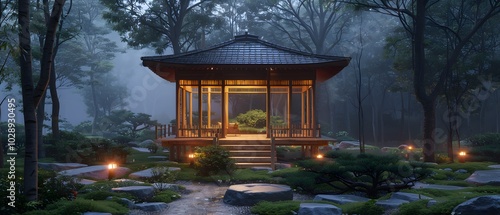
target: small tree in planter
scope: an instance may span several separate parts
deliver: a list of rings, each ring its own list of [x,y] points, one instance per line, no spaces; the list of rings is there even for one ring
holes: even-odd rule
[[[312,160],[304,161],[299,163],[300,166],[304,167],[305,171],[313,172],[317,174],[316,183],[325,183],[333,187],[341,193],[350,192],[363,192],[370,198],[376,198],[389,192],[393,192],[412,187],[415,182],[423,179],[430,175],[431,172],[424,163],[414,162],[403,162],[395,155],[383,155],[361,154],[356,157],[348,153],[334,152],[330,152],[325,156],[333,160],[324,159],[320,161]]]

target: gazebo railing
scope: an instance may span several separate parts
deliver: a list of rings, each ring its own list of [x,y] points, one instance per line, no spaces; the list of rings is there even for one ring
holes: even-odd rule
[[[209,126],[205,125],[200,128],[199,126],[195,125],[183,125],[178,128],[174,125],[169,124],[167,125],[156,125],[156,139],[169,136],[177,135],[175,136],[180,137],[216,137],[220,136],[221,131],[221,126],[216,124]]]
[[[309,125],[292,124],[290,127],[286,125],[279,125],[271,126],[270,132],[272,137],[283,137],[304,138],[321,137],[320,125],[319,124],[314,128],[313,126]]]

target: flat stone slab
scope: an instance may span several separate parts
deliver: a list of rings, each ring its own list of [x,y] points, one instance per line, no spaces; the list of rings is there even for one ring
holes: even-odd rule
[[[163,202],[153,202],[151,203],[141,203],[135,204],[135,209],[139,209],[139,210],[151,212],[160,211],[168,208],[168,204]]]
[[[268,167],[251,167],[250,169],[254,171],[272,171],[272,168]]]
[[[497,165],[492,165],[488,166],[489,168],[500,169],[500,164],[495,164]]]
[[[80,179],[82,180],[78,181],[79,184],[86,185],[92,184],[96,182],[97,181],[86,179]]]
[[[314,199],[312,200],[319,201],[328,201],[333,202],[339,204],[343,204],[357,202],[366,202],[370,200],[369,198],[353,195],[329,195],[319,194],[321,195],[316,195]]]
[[[426,184],[419,182],[415,182],[414,186],[411,188],[416,189],[429,189],[446,190],[456,190],[465,189],[466,187],[455,186],[449,185],[442,185],[430,184]]]
[[[474,198],[471,199],[460,204],[454,208],[451,214],[457,214],[455,215],[464,214],[485,214],[483,215],[490,214],[497,214],[500,210],[500,195],[490,195],[486,196],[482,196]]]
[[[243,206],[252,206],[256,204],[261,201],[276,201],[293,200],[293,194],[292,190],[289,186],[276,184],[256,183],[251,184],[247,184],[231,185],[226,191],[223,200],[224,203],[232,205]]]
[[[148,156],[148,159],[161,160],[167,160],[167,156]]]
[[[407,201],[412,202],[420,200],[431,200],[432,198],[427,196],[413,193],[400,192],[399,192],[392,193],[391,198],[392,199],[399,199]]]
[[[42,169],[49,170],[53,170],[58,172],[60,171],[72,169],[85,167],[89,165],[85,164],[77,163],[38,163],[39,168]]]
[[[478,185],[500,185],[500,169],[494,169],[492,170],[478,170],[476,171],[466,179],[465,180],[466,182]]]
[[[61,171],[59,174],[67,176],[79,177],[84,178],[89,178],[97,180],[101,180],[108,179],[108,175],[109,171],[107,165],[98,165],[96,166],[91,166],[73,169]],[[131,170],[125,167],[119,167],[115,169],[114,170],[113,177],[116,178],[121,177],[125,175]]]
[[[398,208],[401,204],[408,203],[410,202],[405,200],[399,199],[391,199],[393,198],[385,200],[380,200],[376,201],[375,205],[381,206],[387,210],[388,209],[393,209]]]
[[[84,212],[83,215],[113,215],[111,213],[97,212]]]
[[[333,205],[328,204],[314,203],[301,203],[298,211],[298,215],[342,215],[342,209],[339,208]]]
[[[122,187],[112,188],[112,191],[115,192],[128,193],[132,195],[137,197],[142,200],[148,200],[152,198],[154,194],[155,190],[153,186],[129,186],[125,187]]]
[[[148,148],[138,147],[130,147],[133,149],[137,151],[142,152],[150,153],[149,149]]]
[[[153,177],[153,170],[156,168],[150,168],[148,169],[132,173],[129,176],[129,178],[138,179],[145,178],[149,178]],[[158,171],[178,171],[182,170],[178,167],[167,167],[163,168],[158,168]]]
[[[183,190],[184,188],[180,185],[176,184],[164,183],[153,183],[152,185],[155,189],[162,190],[167,190],[165,189],[172,190],[178,192]]]

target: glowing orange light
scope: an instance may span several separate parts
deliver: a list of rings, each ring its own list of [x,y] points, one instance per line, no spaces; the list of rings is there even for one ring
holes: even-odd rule
[[[108,164],[108,169],[113,169],[117,168],[117,164],[113,163],[109,163],[111,164]]]
[[[323,157],[323,155],[321,154],[319,154],[315,157],[318,159],[322,159]]]
[[[195,154],[191,154],[193,153],[189,154],[188,157],[192,159],[193,158],[195,157]]]
[[[459,154],[459,156],[466,156],[466,152],[464,151],[460,151]]]
[[[408,146],[408,150],[412,150],[413,147],[412,146]]]

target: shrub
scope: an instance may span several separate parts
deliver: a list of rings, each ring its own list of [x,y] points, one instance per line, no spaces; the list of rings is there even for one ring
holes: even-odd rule
[[[498,156],[500,153],[500,143],[499,145],[491,144],[492,145],[488,145],[472,147],[468,153],[468,157],[466,159],[470,161],[474,161],[479,162],[483,161],[500,162],[500,156]]]
[[[175,181],[177,179],[178,173],[177,171],[170,171],[169,172],[168,167],[164,167],[158,166],[152,168],[152,176],[147,178],[144,178],[145,182],[152,183],[157,183],[158,189],[163,190],[164,188],[161,184],[167,183],[171,183]]]
[[[91,211],[96,212],[102,212],[114,214],[128,214],[128,209],[124,206],[112,201],[98,201],[83,199],[80,198],[73,201],[61,200],[55,203],[50,205],[46,207],[47,214],[81,214],[85,212]],[[28,214],[38,215],[40,211],[34,211]]]
[[[95,200],[105,200],[109,197],[117,197],[121,198],[134,199],[134,197],[130,194],[126,193],[122,193],[106,191],[93,191],[95,192],[90,192],[83,195],[82,194],[82,198],[86,199]]]
[[[83,185],[80,184],[78,179],[68,176],[59,175],[54,171],[40,170],[38,175],[39,187],[39,198],[41,202],[41,206],[43,207],[46,205],[53,203],[62,199],[72,200],[76,198],[78,191]]]
[[[157,145],[159,144],[157,144],[153,142],[154,143],[152,143],[147,146],[147,150],[148,149],[150,153],[157,153],[157,152],[160,147]]]
[[[236,121],[241,124],[243,124],[247,126],[257,128],[261,128],[266,126],[266,113],[263,111],[259,109],[255,109],[249,111],[245,113],[240,114],[236,117]]]
[[[194,167],[197,171],[197,174],[201,176],[207,176],[216,174],[223,170],[225,172],[230,175],[234,172],[235,168],[236,169],[234,160],[230,158],[229,152],[223,148],[218,146],[206,146],[204,147],[198,147],[195,152],[195,158]]]
[[[307,171],[319,174],[316,178],[316,183],[326,183],[330,185],[341,192],[357,191],[366,193],[369,198],[376,198],[387,193],[409,188],[412,187],[414,182],[421,180],[429,176],[431,172],[425,164],[417,162],[404,163],[395,155],[385,155],[359,154],[356,158],[351,154],[343,152],[333,152],[328,152],[326,156],[330,158],[334,158],[334,161],[326,159],[321,161],[315,160],[311,160],[299,162],[299,165],[303,167]],[[345,186],[343,188],[332,183],[341,183]]]
[[[470,142],[472,147],[480,146],[493,145],[500,145],[500,133],[484,133],[486,134],[481,134],[475,135],[469,138],[469,142]]]
[[[363,202],[359,202],[342,205],[341,206],[343,214],[353,214],[372,215],[380,215],[384,214],[385,210],[380,206],[375,205],[375,200],[369,200],[371,201]]]

